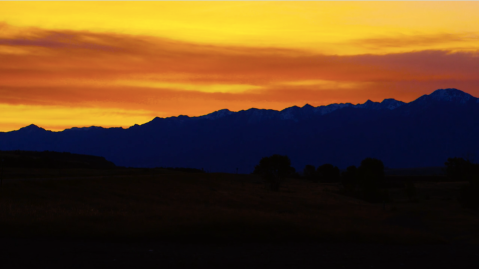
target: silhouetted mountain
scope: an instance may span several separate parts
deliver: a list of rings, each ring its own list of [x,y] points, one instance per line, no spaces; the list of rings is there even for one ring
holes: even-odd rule
[[[300,170],[307,164],[320,165],[329,162],[343,169],[350,165],[357,165],[366,157],[379,158],[388,168],[441,167],[448,157],[479,154],[479,99],[456,89],[435,90],[431,95],[425,95],[410,103],[387,99],[381,102],[368,101],[363,104],[334,104],[317,107],[306,105],[302,107],[295,106],[279,111],[254,108],[233,113],[226,109],[198,117],[181,116],[166,118],[156,118],[145,124],[132,126],[128,129],[92,127],[67,129],[61,132],[51,132],[33,125],[14,131],[0,134],[0,150],[45,150],[86,154],[102,156],[120,166],[147,167],[188,167],[213,171],[235,172],[238,167],[240,173],[250,173],[262,157],[278,154],[289,156],[295,169]]]
[[[44,129],[39,127],[33,124],[30,125],[25,127],[24,127],[18,130],[20,132],[22,132],[31,134],[32,133],[36,133],[41,132],[46,130]]]

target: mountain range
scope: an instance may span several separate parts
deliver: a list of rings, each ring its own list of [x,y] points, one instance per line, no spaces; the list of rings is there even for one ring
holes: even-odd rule
[[[100,127],[72,128],[57,132],[49,131],[32,124],[12,132],[0,132],[0,150],[58,151],[102,156],[119,166],[142,167],[189,167],[215,172],[231,172],[250,173],[262,157],[278,154],[288,155],[297,170],[302,170],[306,164],[319,165],[329,162],[343,169],[350,165],[357,165],[366,157],[379,158],[388,168],[408,168],[442,166],[449,157],[477,156],[479,152],[479,99],[457,89],[440,89],[408,103],[390,99],[379,102],[368,101],[357,105],[346,103],[315,107],[307,104],[302,107],[293,106],[280,111],[253,108],[236,112],[223,109],[204,116],[194,117],[183,116],[164,118],[155,118],[147,123],[124,128],[104,128]]]

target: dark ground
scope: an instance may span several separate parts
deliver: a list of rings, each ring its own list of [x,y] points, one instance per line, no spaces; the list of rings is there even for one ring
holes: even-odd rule
[[[332,184],[316,184],[308,181],[292,179],[286,182],[279,192],[269,191],[255,176],[205,173],[194,174],[159,171],[127,170],[95,171],[90,169],[76,170],[42,169],[20,170],[11,169],[2,187],[0,203],[0,268],[223,268],[474,268],[479,268],[479,216],[476,211],[462,209],[456,199],[461,183],[437,182],[417,182],[418,201],[409,201],[401,188],[390,188],[390,193],[394,202],[386,205],[367,203],[335,193]],[[207,223],[214,226],[203,239],[186,243],[173,240],[167,241],[159,239],[124,241],[120,235],[126,231],[134,237],[146,234],[156,235],[173,231],[186,237],[199,232],[191,229]],[[329,234],[338,241],[285,242],[280,239],[272,243],[275,227],[288,238],[287,233],[309,235],[327,239]],[[237,231],[263,233],[267,232],[262,225],[263,221],[276,224],[261,242],[238,242]],[[228,236],[236,239],[235,243],[226,239],[221,242],[206,239],[209,235],[224,238]],[[106,232],[117,239],[94,239],[97,234]],[[276,223],[286,224],[282,229]],[[176,230],[170,227],[188,227]]]
[[[10,239],[2,238],[0,246],[1,268],[154,268],[311,268],[469,268],[479,268],[479,247],[467,245],[421,245],[411,246],[372,244],[338,244],[290,243],[280,244],[255,243],[233,244],[195,243],[187,244],[158,242],[154,243],[110,243],[90,241],[68,241],[41,239]]]

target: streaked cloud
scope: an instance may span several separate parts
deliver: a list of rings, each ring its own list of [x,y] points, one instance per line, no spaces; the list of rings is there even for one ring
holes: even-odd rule
[[[470,32],[468,33],[453,33],[431,34],[397,34],[390,36],[374,37],[356,40],[351,40],[349,43],[353,45],[376,50],[376,54],[382,52],[387,53],[402,51],[406,48],[410,48],[410,50],[440,50],[446,48],[450,51],[474,51],[478,49],[476,44],[479,42],[479,32]]]
[[[190,96],[197,99],[199,94],[205,98],[267,101],[279,89],[289,91],[291,96],[283,98],[284,106],[297,102],[298,90],[337,90],[362,89],[361,95],[366,98],[370,90],[381,84],[389,83],[442,81],[447,80],[476,81],[479,68],[478,52],[423,51],[380,55],[358,55],[346,56],[324,55],[302,50],[274,48],[270,49],[247,47],[209,46],[158,38],[116,34],[32,29],[23,34],[0,39],[0,44],[14,48],[24,47],[30,54],[1,53],[0,80],[1,102],[19,104],[85,105],[98,104],[110,107],[131,107],[137,109],[141,106],[149,107],[155,100]],[[351,101],[358,100],[355,94]],[[385,96],[389,89],[384,89]]]
[[[368,82],[345,82],[329,80],[303,80],[301,81],[295,81],[279,82],[278,85],[283,85],[290,86],[299,87],[303,86],[308,87],[314,86],[317,89],[355,89],[359,88],[363,89],[372,83]]]
[[[358,46],[348,41],[381,37],[435,35],[477,32],[479,2],[471,1],[302,1],[212,1],[200,1],[186,2],[182,1],[108,2],[83,2],[67,1],[37,2],[10,1],[1,3],[0,18],[9,24],[24,27],[37,27],[45,29],[119,33],[127,33],[133,35],[164,37],[189,43],[220,46],[240,46],[269,48],[274,47],[305,49],[316,53],[346,55],[377,53],[377,48]],[[418,50],[413,46],[398,47],[381,47],[382,53],[403,52]],[[435,46],[421,49],[448,50],[448,43],[440,47]]]
[[[361,103],[369,99],[377,101],[387,98],[409,101],[438,88],[456,87],[479,97],[479,57],[477,45],[479,33],[476,26],[479,21],[473,10],[478,4],[376,3],[352,3],[336,4],[332,2],[271,3],[255,2],[240,3],[224,2],[217,5],[205,3],[144,3],[140,4],[122,3],[114,7],[105,3],[71,3],[18,4],[10,3],[2,4],[0,28],[0,107],[9,116],[0,121],[0,131],[33,123],[50,128],[97,125],[110,126],[126,126],[147,121],[155,116],[200,115],[224,108],[236,111],[253,107],[275,109],[304,104],[321,105],[337,102]]]
[[[121,86],[125,86],[142,87],[148,88],[169,89],[183,91],[193,91],[209,93],[242,93],[248,91],[252,91],[264,88],[263,87],[254,85],[240,84],[197,84],[177,83],[157,81],[137,80],[116,80],[112,84]]]

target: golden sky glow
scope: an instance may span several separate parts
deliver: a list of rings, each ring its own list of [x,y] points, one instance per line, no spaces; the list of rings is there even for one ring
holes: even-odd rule
[[[479,2],[240,2],[0,2],[0,131],[10,131],[32,123],[51,130],[95,125],[126,127],[147,122],[155,116],[201,115],[225,108],[236,111],[253,107],[279,109],[308,103],[315,106],[338,102],[362,103],[368,99],[378,101],[387,98],[409,101],[440,88],[455,87],[479,97],[479,15]]]

